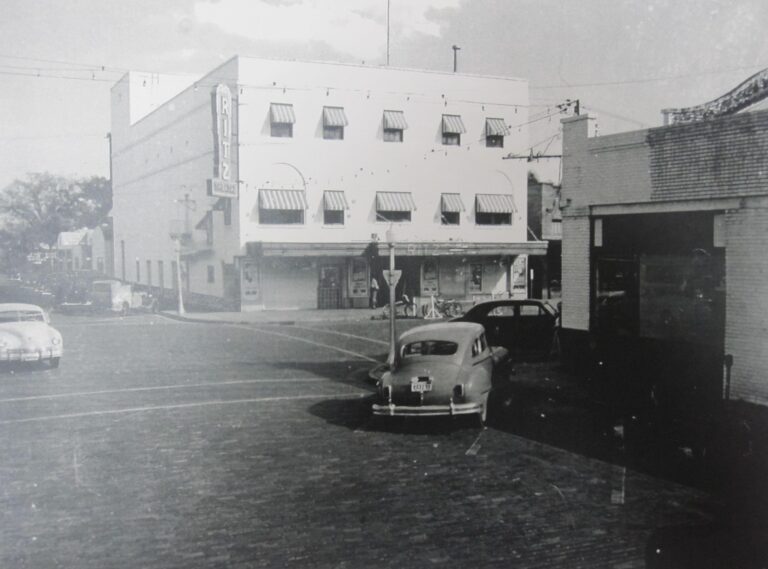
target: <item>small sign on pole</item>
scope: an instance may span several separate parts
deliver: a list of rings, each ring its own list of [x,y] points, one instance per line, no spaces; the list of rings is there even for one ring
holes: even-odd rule
[[[389,286],[396,286],[402,274],[402,270],[383,270],[383,274]]]

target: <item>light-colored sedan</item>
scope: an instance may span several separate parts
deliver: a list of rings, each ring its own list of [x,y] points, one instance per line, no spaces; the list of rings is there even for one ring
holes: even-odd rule
[[[477,414],[482,424],[487,420],[488,401],[493,382],[494,369],[507,358],[507,349],[488,346],[483,326],[476,323],[437,323],[416,327],[402,334],[397,342],[395,363],[392,369],[384,373],[378,384],[378,402],[372,406],[373,415],[388,416],[424,416]]]
[[[32,304],[10,303],[0,304],[0,363],[21,362],[46,362],[52,367],[58,367],[63,351],[63,342],[61,333],[51,326],[46,312],[40,307]]]

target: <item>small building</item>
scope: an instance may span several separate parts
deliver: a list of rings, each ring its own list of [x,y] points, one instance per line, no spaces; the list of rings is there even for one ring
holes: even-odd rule
[[[768,110],[755,110],[768,93],[768,72],[761,72],[724,97],[697,107],[665,111],[670,124],[662,127],[597,137],[594,116],[582,115],[563,120],[564,142],[562,200],[563,348],[571,363],[599,348],[606,340],[613,350],[619,345],[634,347],[632,357],[623,352],[625,371],[642,370],[650,381],[682,382],[697,376],[687,393],[707,391],[715,397],[725,394],[753,402],[768,403],[768,253]]]
[[[57,261],[58,269],[66,272],[91,269],[91,260],[92,230],[85,228],[77,230],[65,232],[61,232],[57,239]]]
[[[355,65],[268,60],[236,56],[203,77],[189,78],[130,72],[112,88],[112,151],[115,277],[168,290],[180,285],[195,298],[229,309],[252,310],[283,308],[347,308],[368,307],[372,277],[378,280],[385,301],[389,246],[394,246],[396,269],[402,271],[396,291],[426,303],[432,295],[474,300],[496,296],[527,296],[527,256],[545,254],[546,242],[527,240],[526,166],[501,159],[505,154],[527,152],[528,85],[526,80]]]
[[[560,207],[560,186],[545,182],[539,182],[533,175],[529,175],[528,184],[528,216],[529,238],[535,241],[546,241],[548,245],[546,255],[529,257],[529,286],[530,296],[536,298],[559,299],[561,295],[562,219],[562,213]]]

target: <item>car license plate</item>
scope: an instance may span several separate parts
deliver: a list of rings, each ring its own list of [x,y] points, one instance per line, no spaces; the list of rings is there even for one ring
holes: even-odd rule
[[[421,392],[419,393],[427,392],[432,390],[432,383],[423,381],[418,381],[411,383],[411,391],[414,392]]]

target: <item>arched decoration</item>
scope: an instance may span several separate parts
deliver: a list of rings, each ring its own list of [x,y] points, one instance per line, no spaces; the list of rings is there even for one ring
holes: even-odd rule
[[[768,97],[768,69],[764,69],[752,76],[724,95],[714,100],[700,105],[684,108],[674,108],[662,110],[665,125],[689,123],[705,120],[736,113]]]

